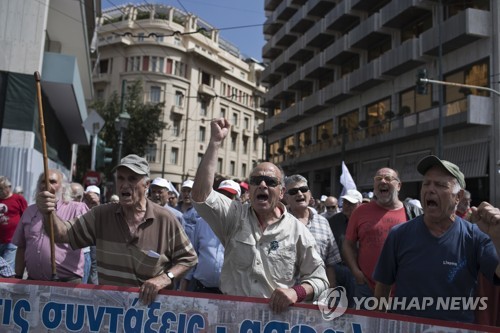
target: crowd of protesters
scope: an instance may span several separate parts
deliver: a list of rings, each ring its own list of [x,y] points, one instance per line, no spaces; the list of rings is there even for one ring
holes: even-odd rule
[[[280,167],[268,162],[257,164],[245,180],[226,179],[217,174],[218,151],[231,130],[227,119],[212,120],[210,141],[194,179],[184,179],[179,189],[164,178],[150,179],[149,163],[143,158],[133,154],[124,157],[114,169],[116,187],[114,196],[103,204],[99,187],[69,183],[61,171],[49,170],[49,189],[40,174],[35,204],[28,206],[21,194],[15,194],[7,177],[0,177],[0,277],[138,287],[142,303],[150,304],[162,288],[267,298],[272,311],[279,313],[298,302],[314,302],[329,288],[341,287],[346,291],[349,307],[355,298],[370,297],[381,299],[391,297],[468,297],[487,292],[489,309],[498,309],[500,302],[500,210],[486,202],[471,208],[471,193],[466,190],[465,176],[457,165],[432,155],[424,157],[416,166],[423,178],[419,200],[400,200],[399,195],[402,185],[398,171],[387,166],[374,173],[372,192],[363,194],[352,188],[338,198],[328,194],[317,200],[313,198],[306,178],[301,175],[285,175]],[[499,315],[493,311],[488,315],[471,310],[441,311],[431,307],[426,311],[392,311],[398,313],[444,320],[500,325]],[[50,258],[50,243],[46,235],[51,219],[54,224],[56,275],[46,263]]]

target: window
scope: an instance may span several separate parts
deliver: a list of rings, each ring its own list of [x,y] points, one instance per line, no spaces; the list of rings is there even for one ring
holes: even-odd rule
[[[182,42],[181,44],[181,40],[180,37],[176,36],[174,38],[174,45],[179,46],[181,46]]]
[[[181,91],[177,91],[179,90],[175,91],[175,106],[182,107],[184,103],[184,93]]]
[[[430,12],[425,15],[418,18],[417,21],[412,21],[407,25],[402,27],[401,32],[401,43],[409,39],[418,37],[424,32],[431,28],[432,28],[432,13]]]
[[[170,164],[176,165],[178,164],[179,150],[180,149],[173,147],[175,148],[171,148],[170,160]]]
[[[151,71],[154,72],[163,72],[164,62],[164,58],[160,57],[151,57]]]
[[[148,144],[146,148],[146,160],[149,162],[156,162],[156,156],[157,148],[156,144]]]
[[[142,60],[143,60],[142,63],[142,70],[144,71],[148,71],[149,69],[149,56],[144,56]]]
[[[390,130],[389,126],[386,126],[387,124],[383,122],[386,116],[386,112],[390,111],[391,103],[390,98],[387,98],[366,106],[366,119],[368,127],[368,135],[373,136],[388,132]]]
[[[157,34],[156,37],[156,42],[163,42],[164,40],[164,36],[161,34]]]
[[[354,110],[344,114],[338,117],[339,131],[340,134],[343,134],[345,130],[346,135],[348,135],[347,139],[350,141],[353,141],[355,133],[359,127],[359,112],[358,110]]]
[[[202,126],[200,126],[199,129],[199,142],[205,142],[206,130],[206,128]]]
[[[451,82],[461,83],[465,84],[485,87],[489,87],[489,71],[488,60],[484,60],[477,63],[466,67],[458,71],[444,76],[444,81]],[[462,87],[445,86],[445,101],[448,103],[463,99],[468,95],[471,94],[482,96],[489,96],[489,92],[484,90],[460,88]]]
[[[248,139],[246,136],[243,140],[243,152],[244,154],[248,154]]]
[[[299,141],[299,145],[302,147],[306,147],[312,144],[312,140],[311,129],[309,128],[299,133],[298,138]]]
[[[235,175],[236,173],[236,165],[234,161],[230,161],[230,172],[228,172],[232,175]]]
[[[173,64],[173,60],[171,59],[167,59],[167,64],[165,72],[167,74],[172,74],[173,70],[172,72]]]
[[[217,163],[217,171],[218,173],[222,173],[223,171],[223,160],[222,158],[218,158]]]
[[[242,177],[246,177],[247,175],[247,165],[248,164],[244,163],[242,165]]]
[[[108,73],[108,69],[109,61],[108,59],[103,59],[99,61],[99,73],[102,74],[106,74]]]
[[[333,121],[330,120],[322,123],[317,126],[317,136],[316,138],[317,142],[326,141],[332,138],[333,132]]]
[[[211,75],[203,71],[201,73],[200,83],[211,87],[212,85],[212,80]]]
[[[341,65],[341,77],[344,77],[345,75],[350,73],[359,68],[359,64],[360,60],[359,54],[355,54],[343,63]]]
[[[232,124],[233,126],[238,127],[238,114],[236,113],[232,113]]]
[[[222,118],[226,118],[226,108],[221,108],[220,111],[220,117]]]
[[[174,74],[178,76],[183,77],[185,78],[186,72],[186,65],[183,63],[179,61],[175,61],[174,64]]]
[[[250,121],[248,117],[244,117],[244,129],[249,129],[250,127]]]
[[[208,102],[204,99],[201,99],[200,102],[200,116],[206,116],[208,115],[207,106]]]
[[[140,56],[136,56],[134,57],[130,57],[128,63],[128,71],[139,71],[140,69],[140,60],[141,60]]]
[[[96,99],[99,100],[103,100],[104,98],[104,90],[102,89],[98,89],[96,92]]]
[[[231,134],[231,149],[232,151],[236,151],[237,145],[237,134],[233,134],[232,136]]]
[[[398,110],[395,110],[395,115],[402,116],[408,115],[408,114],[425,110],[430,109],[432,105],[432,89],[428,89],[428,93],[425,95],[418,94],[414,88],[404,91],[399,94],[400,101]]]
[[[150,102],[153,103],[160,103],[161,99],[161,87],[155,86],[151,86],[150,95]]]
[[[180,133],[180,127],[181,121],[176,119],[176,120],[173,121],[172,126],[172,135],[176,137],[179,137]]]
[[[138,41],[143,42],[144,40],[144,32],[143,34],[142,32],[138,34]]]

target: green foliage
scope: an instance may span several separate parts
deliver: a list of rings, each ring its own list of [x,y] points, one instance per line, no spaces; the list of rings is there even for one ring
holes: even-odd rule
[[[128,126],[123,135],[122,157],[132,153],[140,156],[144,156],[147,146],[154,143],[156,138],[161,135],[162,130],[167,126],[161,119],[163,107],[163,103],[155,104],[144,104],[144,94],[141,81],[129,82],[126,92],[124,102],[124,107],[131,117]],[[99,133],[99,138],[106,142],[106,147],[113,147],[113,161],[109,165],[105,165],[102,169],[96,171],[102,171],[108,176],[112,169],[118,162],[119,131],[115,130],[115,121],[121,112],[121,97],[116,91],[111,94],[107,101],[101,100],[96,101],[91,107],[97,111],[104,120],[105,124]],[[84,166],[79,166],[79,170],[85,169],[89,168]]]

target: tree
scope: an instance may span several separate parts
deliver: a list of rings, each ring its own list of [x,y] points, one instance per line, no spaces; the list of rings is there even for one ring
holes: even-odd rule
[[[131,117],[128,127],[125,131],[123,136],[122,157],[132,153],[141,156],[145,154],[148,145],[153,144],[166,125],[160,118],[165,103],[152,104],[144,102],[144,95],[141,81],[134,81],[128,85],[124,100],[124,107]],[[113,167],[118,164],[117,158],[119,133],[115,128],[115,120],[121,112],[121,98],[116,90],[112,94],[107,101],[99,100],[93,103],[91,107],[96,110],[104,120],[105,124],[99,134],[99,138],[106,142],[106,146],[114,148],[113,161],[110,165],[105,166],[102,171],[107,175],[109,175]],[[78,170],[83,173],[90,167],[90,149],[86,149],[81,149],[80,152],[87,156],[78,157]]]

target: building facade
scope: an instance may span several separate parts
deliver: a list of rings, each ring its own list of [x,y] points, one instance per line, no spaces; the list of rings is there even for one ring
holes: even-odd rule
[[[467,188],[471,191],[474,204],[484,200],[500,205],[500,162],[498,97],[499,53],[499,29],[500,8],[498,2],[493,0],[466,1],[382,0],[265,0],[266,23],[263,29],[267,41],[263,49],[263,59],[267,66],[263,73],[263,81],[269,84],[264,106],[269,109],[269,117],[259,130],[267,137],[269,159],[281,165],[287,173],[300,173],[308,177],[315,197],[325,194],[339,195],[341,188],[339,181],[342,160],[346,163],[360,191],[372,191],[373,177],[377,169],[387,166],[398,169],[403,183],[401,197],[419,198],[421,176],[416,170],[416,163],[425,155],[436,154],[459,165],[466,177]],[[483,87],[493,90],[486,90],[434,84],[426,86],[426,94],[416,93],[416,75],[425,68],[429,79]]]
[[[91,72],[92,39],[94,34],[96,18],[100,13],[100,0],[90,0],[74,1],[58,0],[8,0],[0,2],[0,15],[2,23],[0,30],[0,42],[2,46],[0,61],[0,175],[8,176],[14,186],[22,186],[28,202],[32,201],[37,179],[43,169],[42,141],[40,131],[36,88],[34,73],[40,72],[46,143],[50,167],[61,169],[70,179],[76,162],[77,144],[84,145],[89,144],[89,133],[82,127],[82,123],[87,117],[87,103],[93,99],[93,92]]]
[[[228,119],[232,125],[230,134],[219,153],[218,173],[225,177],[243,179],[247,176],[254,164],[264,158],[264,143],[258,132],[258,127],[263,123],[266,113],[259,107],[265,89],[260,83],[260,77],[263,67],[252,59],[245,59],[236,47],[219,37],[219,32],[201,19],[170,6],[160,5],[128,5],[104,10],[99,33],[99,62],[94,73],[94,85],[97,98],[105,98],[115,91],[120,91],[122,81],[142,81],[145,103],[164,103],[162,119],[167,125],[162,134],[148,149],[146,157],[150,163],[152,177],[162,176],[177,185],[187,179],[193,179],[210,137],[210,121],[214,118],[223,117]]]

